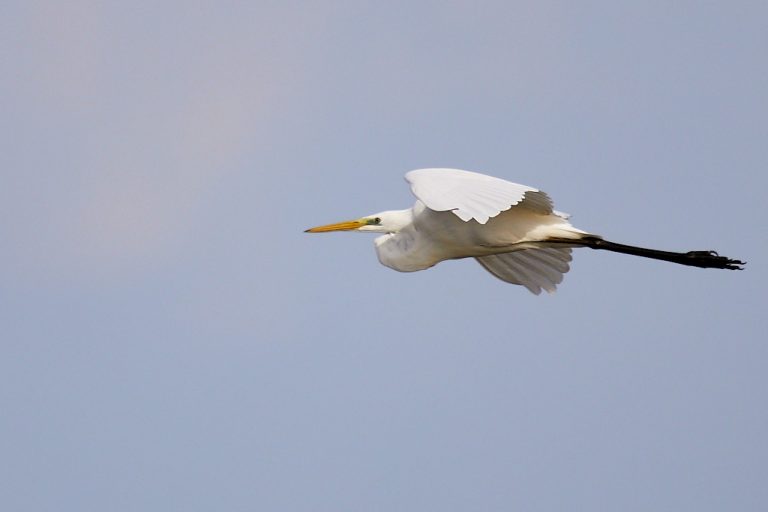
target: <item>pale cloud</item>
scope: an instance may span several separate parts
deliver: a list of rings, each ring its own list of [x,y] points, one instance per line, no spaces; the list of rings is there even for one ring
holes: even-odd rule
[[[19,73],[9,86],[18,125],[8,127],[18,142],[14,158],[6,167],[16,181],[23,182],[14,195],[6,189],[6,239],[12,242],[10,270],[20,277],[53,279],[92,276],[101,278],[135,271],[168,259],[192,230],[211,185],[231,173],[259,134],[264,134],[282,89],[302,67],[289,62],[302,57],[297,48],[273,43],[280,35],[266,26],[254,28],[246,24],[229,31],[217,30],[215,41],[206,33],[207,23],[217,23],[214,12],[191,11],[159,24],[150,17],[82,2],[64,4],[44,3],[23,10],[17,33]]]

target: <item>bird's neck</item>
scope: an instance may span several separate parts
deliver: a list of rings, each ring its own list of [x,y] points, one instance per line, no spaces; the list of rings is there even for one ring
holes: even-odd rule
[[[413,223],[413,214],[412,209],[408,209],[388,211],[383,213],[382,217],[389,233],[398,233]]]

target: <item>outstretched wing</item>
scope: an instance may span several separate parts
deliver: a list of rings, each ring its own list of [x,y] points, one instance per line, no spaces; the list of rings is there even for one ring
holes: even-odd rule
[[[473,172],[455,169],[435,168],[410,171],[405,176],[406,181],[410,184],[413,194],[429,208],[435,211],[451,211],[464,221],[474,219],[481,224],[485,224],[489,219],[514,206],[523,207],[542,214],[555,214],[562,217],[567,215],[552,211],[552,202],[546,193],[536,189],[497,178]]]
[[[543,289],[550,293],[554,292],[558,284],[562,282],[564,273],[568,272],[571,259],[571,248],[542,248],[540,249],[530,249],[495,255],[484,256],[475,258],[482,266],[496,277],[509,283],[522,285],[537,296]]]

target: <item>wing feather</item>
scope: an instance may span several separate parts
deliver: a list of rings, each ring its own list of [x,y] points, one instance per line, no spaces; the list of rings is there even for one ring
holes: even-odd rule
[[[436,211],[451,211],[465,222],[474,219],[481,224],[485,224],[489,219],[514,206],[520,206],[542,214],[553,214],[552,202],[546,193],[533,188],[482,174],[456,169],[434,168],[409,171],[405,177],[409,184],[414,195],[430,209]]]
[[[571,253],[571,248],[543,248],[539,249],[530,249],[495,255],[483,256],[475,259],[488,271],[498,278],[506,282],[525,286],[531,292],[538,295],[543,289],[550,293],[554,292],[558,284],[562,282],[564,274],[570,269]]]

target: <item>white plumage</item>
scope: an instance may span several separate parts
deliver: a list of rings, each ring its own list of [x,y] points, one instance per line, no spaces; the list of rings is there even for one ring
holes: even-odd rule
[[[456,169],[435,168],[410,171],[405,177],[417,199],[412,208],[378,213],[355,220],[311,228],[308,232],[350,230],[384,233],[374,241],[378,257],[383,265],[402,272],[423,270],[445,260],[473,257],[489,272],[503,281],[524,286],[533,293],[554,292],[568,270],[572,247],[585,247],[608,250],[701,267],[737,269],[743,262],[722,257],[711,251],[693,251],[686,253],[674,253],[617,244],[576,228],[568,220],[568,215],[554,210],[551,199],[540,190],[482,174]]]
[[[406,181],[410,184],[413,194],[429,208],[435,211],[451,211],[463,221],[475,220],[481,224],[486,224],[489,219],[525,200],[527,209],[543,214],[552,214],[552,202],[546,194],[536,189],[497,178],[469,171],[442,168],[438,169],[421,169],[408,172],[405,176]]]
[[[487,270],[498,278],[509,283],[523,285],[531,292],[538,295],[542,289],[550,293],[554,292],[558,284],[562,282],[564,274],[570,269],[569,263],[571,259],[571,248],[542,248],[540,249],[524,250],[507,253],[477,257],[477,261]]]

